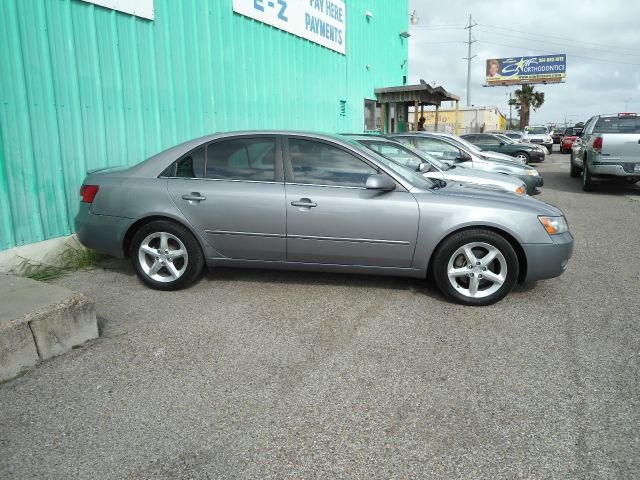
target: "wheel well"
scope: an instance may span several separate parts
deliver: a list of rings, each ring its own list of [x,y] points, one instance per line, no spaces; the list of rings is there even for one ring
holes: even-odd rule
[[[460,232],[468,230],[481,229],[488,230],[503,236],[511,245],[516,253],[519,265],[519,270],[518,283],[522,283],[526,277],[528,267],[525,253],[518,241],[509,233],[496,227],[481,225],[473,225],[456,230],[450,233],[439,242],[432,254],[428,264],[427,275],[430,275],[432,271],[432,265],[435,253],[446,239]]]
[[[518,151],[514,153],[514,156],[520,154],[525,155],[523,156],[529,157],[529,154],[527,152],[523,151]]]
[[[131,244],[133,238],[135,234],[140,228],[149,223],[160,220],[166,221],[170,221],[183,226],[189,230],[191,230],[180,222],[173,218],[164,216],[157,215],[142,218],[133,223],[129,228],[125,234],[123,238],[122,246],[124,255],[127,259],[129,257]]]

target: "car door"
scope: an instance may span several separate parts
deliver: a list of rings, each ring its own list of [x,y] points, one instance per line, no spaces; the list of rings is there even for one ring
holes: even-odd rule
[[[284,261],[286,248],[286,213],[284,205],[285,195],[282,168],[281,141],[275,136],[246,136],[221,139],[200,147],[184,156],[175,163],[172,175],[168,180],[168,191],[174,202],[191,225],[198,230],[209,243],[221,256],[234,259]]]
[[[371,190],[365,187],[367,178],[371,175],[378,173],[378,169],[354,152],[339,144],[310,137],[289,136],[285,142],[285,185],[287,220],[287,250],[286,257],[288,262],[392,267],[409,268],[412,262],[417,235],[419,215],[417,202],[414,197],[398,183],[394,191]]]

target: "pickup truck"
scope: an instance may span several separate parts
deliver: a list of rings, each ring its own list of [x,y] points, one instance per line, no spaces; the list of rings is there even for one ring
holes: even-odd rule
[[[582,187],[584,191],[594,191],[597,187],[597,178],[622,179],[631,185],[640,181],[640,117],[635,113],[619,113],[611,115],[596,115],[587,121],[581,134],[575,141],[571,152],[570,173],[572,177],[582,177]]]

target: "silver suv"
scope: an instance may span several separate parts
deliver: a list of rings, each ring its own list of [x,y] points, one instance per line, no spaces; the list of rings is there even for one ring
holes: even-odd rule
[[[581,135],[576,139],[572,150],[570,164],[570,176],[575,177],[582,176],[583,191],[594,191],[597,186],[593,178],[615,178],[623,179],[628,183],[633,184],[640,181],[640,118],[634,113],[620,113],[611,115],[597,115],[588,120]]]

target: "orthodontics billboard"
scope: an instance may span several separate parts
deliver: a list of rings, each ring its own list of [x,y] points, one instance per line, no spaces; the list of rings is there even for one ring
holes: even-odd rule
[[[557,55],[527,56],[486,60],[486,80],[488,85],[502,85],[532,83],[557,83],[562,81],[566,76],[566,54],[555,54]]]

